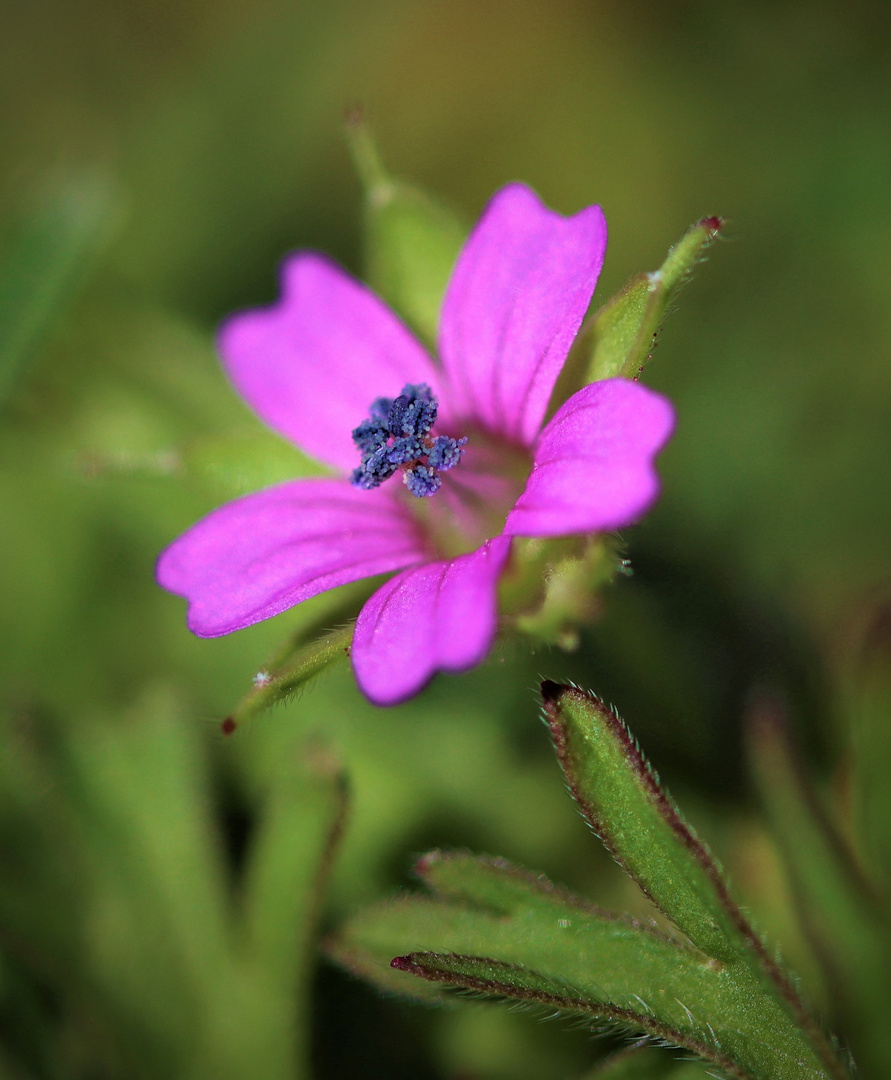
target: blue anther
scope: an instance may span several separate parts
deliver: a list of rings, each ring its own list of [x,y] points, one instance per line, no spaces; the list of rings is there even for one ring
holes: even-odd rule
[[[374,478],[361,466],[354,468],[352,473],[351,480],[352,485],[365,490],[369,490],[379,486],[379,481]]]
[[[362,421],[352,432],[352,440],[363,456],[369,455],[386,444],[388,437],[388,428],[384,421],[372,418]]]
[[[388,447],[384,445],[369,455],[364,455],[360,467],[354,471],[352,481],[354,485],[368,489],[376,487],[391,476],[396,470],[398,466],[388,461]]]
[[[438,413],[438,404],[435,400],[425,404],[420,411],[418,423],[418,433],[424,435],[428,435],[436,421]]]
[[[411,420],[405,422],[406,416],[410,402],[408,398],[400,394],[393,402],[388,415],[388,428],[391,436],[400,437],[413,433]]]
[[[467,437],[457,440],[446,436],[438,436],[428,452],[428,465],[432,468],[442,471],[447,471],[459,463],[464,452],[462,448],[467,443]]]
[[[417,465],[405,472],[404,479],[408,490],[417,497],[428,497],[434,495],[440,488],[442,481],[440,476],[436,474],[434,470],[424,465]]]
[[[426,455],[427,451],[419,437],[415,436],[396,438],[388,453],[388,461],[396,466],[415,461]]]
[[[437,417],[438,405],[428,385],[422,384],[405,384],[397,398],[377,397],[370,407],[370,416],[352,430],[352,439],[361,455],[361,464],[352,472],[352,484],[363,489],[374,489],[404,466],[404,479],[409,491],[417,497],[429,497],[438,490],[442,482],[439,473],[453,468],[461,459],[466,438],[457,440],[447,436],[431,437],[430,433]]]
[[[398,397],[393,400],[387,419],[389,430],[394,437],[413,435],[423,435],[428,433],[436,419],[437,405],[428,386],[424,384],[406,384]]]

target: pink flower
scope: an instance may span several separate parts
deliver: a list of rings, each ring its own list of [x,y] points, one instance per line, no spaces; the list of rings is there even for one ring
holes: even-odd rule
[[[334,470],[337,476],[290,481],[225,504],[192,527],[161,554],[156,573],[161,586],[189,599],[188,626],[198,636],[219,636],[272,616],[324,590],[374,575],[399,571],[370,597],[359,615],[351,652],[356,678],[367,698],[380,705],[396,704],[418,693],[437,671],[462,672],[485,658],[497,629],[496,589],[515,537],[552,537],[617,529],[637,521],[658,495],[654,458],[670,436],[674,415],[667,400],[636,383],[618,378],[594,383],[574,394],[543,427],[551,392],[593,293],[606,250],[606,223],[597,205],[568,218],[549,211],[526,186],[511,185],[496,193],[460,254],[444,300],[439,331],[440,364],[434,362],[406,328],[369,290],[317,253],[296,253],[283,263],[281,300],[269,308],[236,314],[223,325],[219,350],[238,392],[270,427]]]

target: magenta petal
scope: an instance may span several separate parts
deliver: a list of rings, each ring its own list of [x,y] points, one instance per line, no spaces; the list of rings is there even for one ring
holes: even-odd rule
[[[427,383],[439,393],[439,376],[428,356],[404,326],[375,295],[326,258],[310,253],[299,253],[282,264],[282,298],[270,307],[236,314],[225,322],[219,335],[219,348],[233,385],[264,422],[302,448],[308,455],[344,471],[358,465],[358,453],[351,439],[351,432],[368,414],[370,404],[378,397],[396,397],[406,383]]]
[[[674,412],[668,400],[637,383],[619,378],[594,383],[577,392],[561,407],[542,432],[534,452],[534,465],[525,490],[507,519],[504,531],[507,535],[532,536],[553,536],[620,528],[636,521],[654,501],[659,489],[653,460],[671,435],[674,424]]]
[[[351,657],[359,686],[372,702],[384,706],[397,704],[417,694],[437,671],[461,672],[480,662],[490,649],[497,625],[496,584],[510,548],[510,540],[500,536],[483,544],[477,551],[451,560],[431,563],[405,571],[386,583],[365,604],[357,622]]]
[[[362,491],[341,480],[320,479],[288,482],[230,502],[203,518],[164,551],[157,564],[157,581],[166,589],[189,599],[188,626],[198,636],[209,637],[225,634],[277,614],[310,597],[345,583],[404,567],[425,558],[424,544],[409,513],[385,491]]]
[[[590,301],[605,255],[607,231],[602,209],[594,205],[569,218],[547,209],[532,191],[518,183],[496,193],[460,255],[444,301],[440,327],[440,351],[451,385],[453,406],[464,416],[476,418],[492,431],[527,446],[533,442],[543,420],[553,386]]]

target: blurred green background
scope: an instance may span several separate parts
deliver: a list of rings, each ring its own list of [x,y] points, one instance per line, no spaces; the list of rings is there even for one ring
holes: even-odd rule
[[[764,925],[780,937],[823,1006],[830,1003],[794,926],[776,855],[760,824],[741,755],[740,724],[751,692],[765,686],[787,697],[820,780],[844,806],[844,719],[837,706],[850,628],[888,579],[891,435],[891,163],[888,7],[877,3],[542,0],[252,0],[37,0],[0,9],[0,496],[2,780],[0,791],[0,1073],[15,1078],[303,1076],[310,1057],[317,1077],[539,1078],[578,1075],[605,1050],[589,1033],[476,1004],[432,1011],[385,999],[322,962],[293,928],[312,903],[314,858],[339,810],[332,753],[351,777],[349,821],[320,916],[323,930],[360,903],[407,885],[412,854],[437,844],[501,853],[618,907],[638,903],[575,815],[536,715],[536,676],[574,678],[615,702],[695,821],[704,827]],[[661,460],[664,492],[657,510],[626,537],[635,574],[614,587],[578,654],[503,652],[465,678],[441,678],[414,703],[385,712],[366,705],[343,669],[226,741],[217,726],[283,636],[306,620],[335,618],[328,597],[226,639],[199,642],[185,630],[183,603],[154,586],[153,563],[162,546],[223,499],[300,469],[232,393],[214,358],[213,328],[228,311],[273,299],[279,258],[294,247],[320,247],[361,274],[361,193],[342,135],[344,113],[361,104],[392,171],[442,196],[470,223],[497,186],[522,178],[562,213],[599,201],[610,223],[610,249],[596,299],[603,301],[635,271],[654,268],[692,220],[716,212],[730,222],[669,321],[646,379],[677,402],[679,431]]]

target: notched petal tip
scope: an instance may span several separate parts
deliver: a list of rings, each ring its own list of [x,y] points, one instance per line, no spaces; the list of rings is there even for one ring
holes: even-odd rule
[[[281,268],[281,298],[268,307],[237,313],[223,323],[217,341],[225,368],[235,388],[264,422],[318,460],[345,472],[354,465],[355,450],[350,433],[367,413],[369,404],[382,394],[395,397],[406,383],[427,383],[439,391],[439,375],[423,348],[379,298],[326,257],[310,252],[299,252],[286,258]]]
[[[440,330],[441,354],[454,391],[458,413],[477,420],[490,431],[529,447],[544,417],[551,391],[588,305],[603,262],[607,236],[606,223],[601,208],[593,205],[568,218],[546,207],[530,188],[514,183],[495,194],[460,255],[443,306]]]

